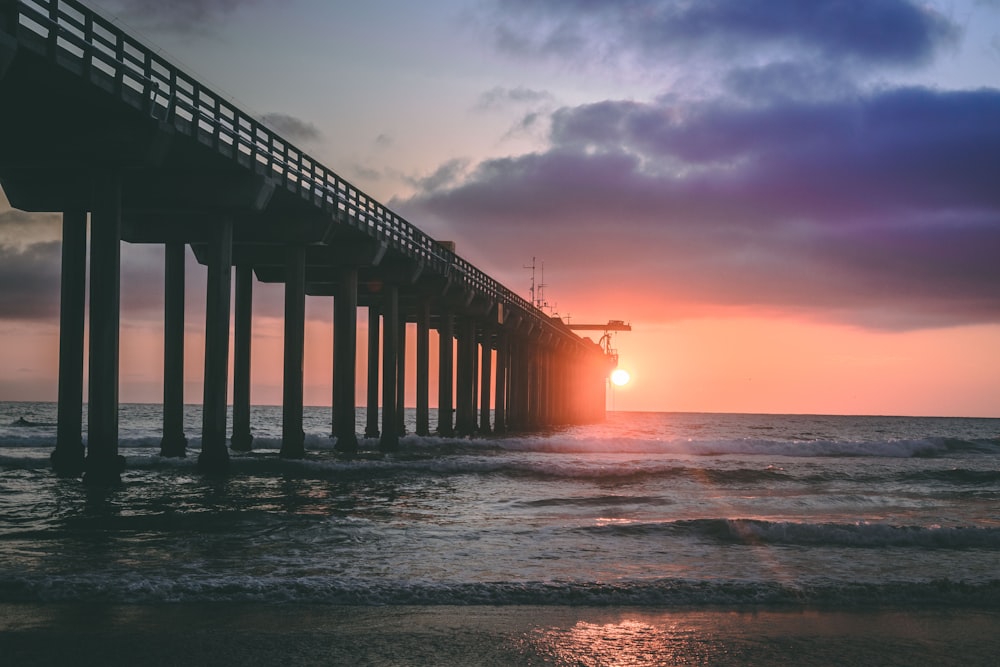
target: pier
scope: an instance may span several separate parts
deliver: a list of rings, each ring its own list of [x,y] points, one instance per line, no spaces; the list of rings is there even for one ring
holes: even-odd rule
[[[378,437],[381,450],[395,450],[402,434],[406,323],[416,324],[416,431],[430,435],[430,330],[438,332],[437,433],[446,436],[513,432],[603,419],[606,379],[613,364],[600,345],[580,336],[457,255],[454,245],[434,239],[76,0],[0,0],[0,184],[14,208],[63,214],[57,443],[52,459],[55,472],[99,485],[119,481],[123,465],[118,453],[120,242],[165,246],[163,425],[162,455],[185,456],[188,442],[182,425],[183,389],[185,260],[191,254],[207,268],[202,443],[198,466],[208,472],[225,472],[231,449],[251,450],[250,375],[253,287],[256,282],[284,285],[284,336],[282,457],[304,456],[302,423],[305,308],[306,298],[332,298],[334,367],[331,427],[339,452],[357,452],[355,375],[358,345],[368,345],[367,437]],[[85,351],[89,360],[87,439],[82,439],[83,374]],[[368,340],[358,341],[358,308],[368,309]],[[227,394],[232,369],[233,429],[227,432]],[[230,318],[234,320],[233,368],[229,369]]]

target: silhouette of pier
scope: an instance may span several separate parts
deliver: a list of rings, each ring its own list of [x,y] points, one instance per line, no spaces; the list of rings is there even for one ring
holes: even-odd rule
[[[394,450],[401,436],[407,323],[416,323],[416,431],[430,434],[429,331],[439,332],[438,433],[444,435],[515,431],[603,419],[609,359],[597,344],[579,336],[457,255],[453,246],[435,240],[76,0],[0,0],[0,184],[14,208],[63,213],[57,444],[52,458],[55,471],[99,484],[116,482],[123,467],[118,452],[120,242],[165,245],[163,455],[184,456],[187,443],[182,424],[186,248],[207,268],[202,446],[198,464],[206,471],[225,471],[232,449],[251,449],[250,380],[251,309],[254,281],[284,285],[283,457],[303,457],[303,376],[306,297],[334,299],[332,425],[338,451],[357,451],[355,380],[359,307],[368,309],[367,437],[378,437],[381,449]],[[87,446],[82,441],[83,374],[89,224],[89,368]],[[227,435],[230,317],[234,317],[233,419],[231,437]]]

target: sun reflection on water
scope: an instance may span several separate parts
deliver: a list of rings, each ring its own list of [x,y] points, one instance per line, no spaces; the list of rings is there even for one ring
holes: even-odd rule
[[[689,662],[693,657],[704,653],[695,629],[676,623],[658,626],[632,619],[626,619],[615,623],[598,624],[582,621],[569,628],[549,628],[537,630],[532,642],[541,655],[558,665],[571,665],[583,667],[642,667],[675,664],[700,664]]]

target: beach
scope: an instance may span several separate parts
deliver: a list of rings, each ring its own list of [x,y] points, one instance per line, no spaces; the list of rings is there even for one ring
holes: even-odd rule
[[[9,665],[275,665],[632,665],[964,665],[993,665],[1000,650],[1000,613],[995,611],[957,610],[662,610],[657,609],[536,606],[280,606],[257,604],[106,605],[74,604],[0,604],[0,653]]]

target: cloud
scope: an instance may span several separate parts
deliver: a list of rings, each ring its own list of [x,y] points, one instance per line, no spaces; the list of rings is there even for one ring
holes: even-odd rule
[[[0,189],[0,246],[5,246],[22,249],[34,243],[57,240],[61,237],[61,220],[59,214],[43,213],[29,213],[8,207]]]
[[[497,109],[505,109],[509,107],[541,105],[552,103],[552,95],[545,91],[534,90],[526,87],[520,86],[512,88],[497,86],[481,94],[475,108],[479,111],[487,111]]]
[[[710,61],[727,68],[735,66],[746,68],[786,61],[820,62],[819,68],[852,70],[888,66],[918,66],[928,63],[941,48],[956,42],[960,31],[956,24],[943,15],[914,0],[707,0],[632,0],[628,2],[597,2],[593,0],[556,0],[542,3],[531,0],[493,0],[490,27],[496,46],[503,51],[523,57],[553,56],[578,66],[582,63],[638,67],[662,74],[669,66],[699,61],[700,70]]]
[[[467,169],[469,165],[468,160],[458,158],[450,160],[443,164],[429,176],[417,179],[411,179],[411,183],[422,190],[429,191],[439,190],[456,182]]]
[[[97,4],[111,13],[140,28],[179,33],[194,32],[202,30],[208,25],[218,22],[242,8],[256,4],[260,0],[172,0],[168,2],[161,0],[100,0]]]
[[[17,246],[0,245],[0,320],[58,321],[60,300],[61,240]],[[163,304],[163,249],[159,246],[122,244],[121,287],[121,305],[123,316],[135,320],[161,321]]]
[[[542,152],[482,162],[461,183],[427,188],[418,196],[396,206],[415,219],[427,218],[467,234],[508,262],[520,261],[528,242],[536,255],[549,249],[565,263],[588,267],[573,279],[592,295],[613,294],[608,285],[628,285],[642,293],[651,308],[663,307],[663,301],[808,310],[825,318],[890,329],[1000,321],[1000,194],[994,185],[1000,170],[1000,91],[941,92],[912,88],[876,92],[850,99],[732,107],[719,101],[680,106],[665,99],[654,102],[610,101],[563,108],[553,114],[549,149]]]
[[[48,320],[59,315],[60,254],[61,242],[35,243],[24,247],[0,245],[0,319],[29,320]]]
[[[322,133],[318,127],[312,123],[290,115],[279,113],[269,113],[261,116],[260,121],[286,139],[294,143],[305,143],[317,141],[322,138]]]
[[[731,68],[722,75],[723,90],[735,96],[738,101],[753,103],[800,99],[819,100],[841,99],[859,94],[860,90],[854,80],[837,65],[820,62],[801,62],[779,61],[756,66],[739,66]]]

